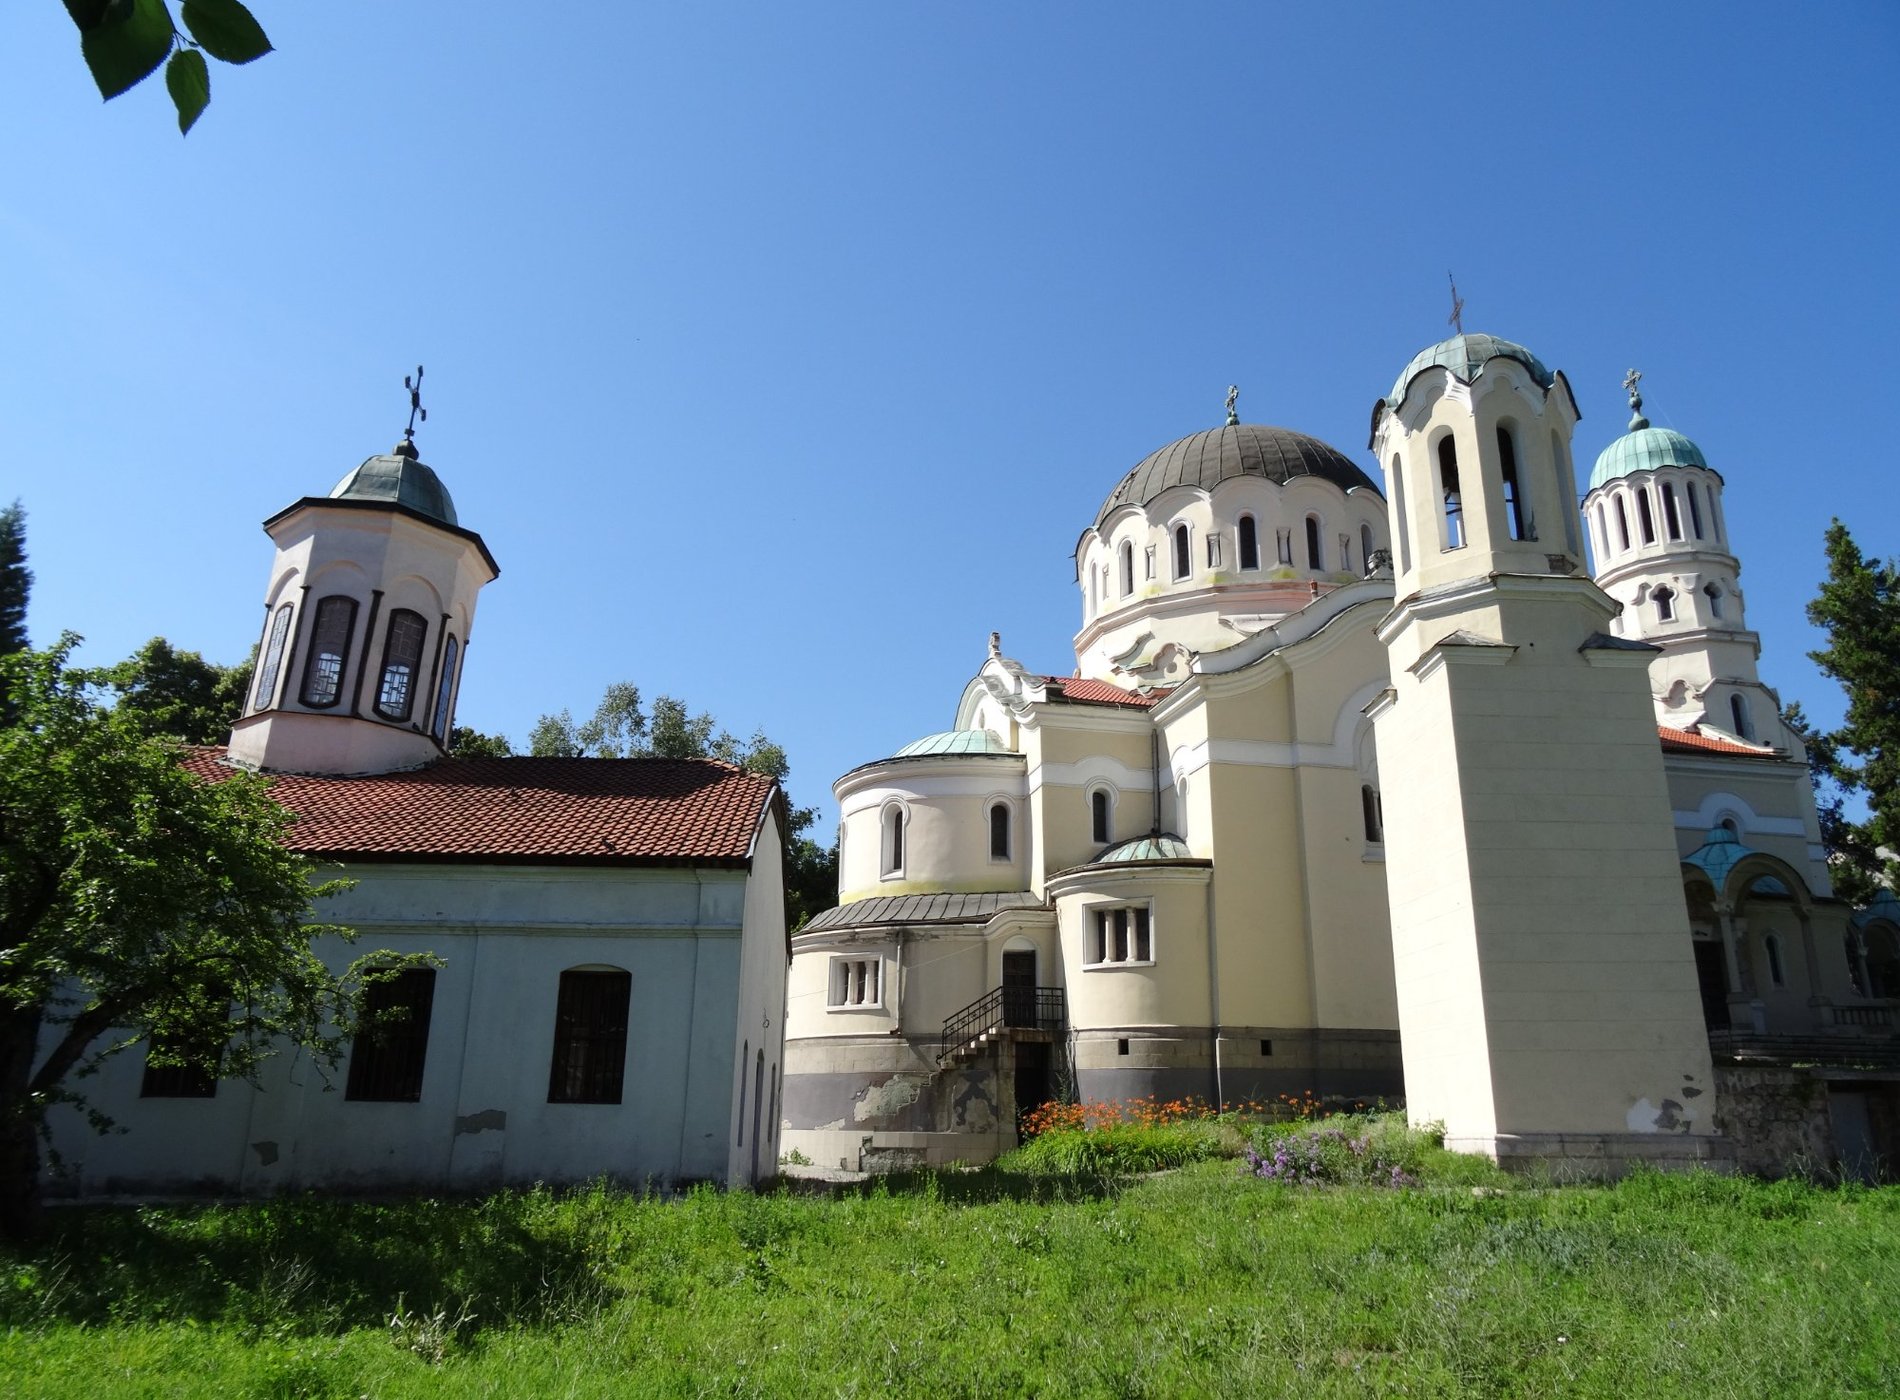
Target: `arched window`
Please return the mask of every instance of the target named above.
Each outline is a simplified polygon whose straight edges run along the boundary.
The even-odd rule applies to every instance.
[[[1698,540],[1704,538],[1704,531],[1696,484],[1689,481],[1686,485],[1686,491],[1691,525],[1694,536]]]
[[[269,708],[275,697],[282,659],[288,635],[293,607],[287,603],[278,609],[270,622],[268,636],[258,669],[258,676],[253,696],[252,707],[253,711]]]
[[[631,983],[631,973],[614,967],[564,970],[560,975],[548,1099],[549,1103],[616,1104],[622,1102]]]
[[[1121,596],[1126,597],[1133,593],[1134,586],[1134,559],[1132,543],[1124,542],[1120,548]]]
[[[1360,531],[1361,561],[1364,571],[1369,574],[1372,567],[1372,558],[1375,551],[1373,534],[1370,524],[1362,524]]]
[[[1508,428],[1501,423],[1497,428],[1497,437],[1501,466],[1505,515],[1510,540],[1518,541],[1534,539],[1535,535],[1523,502],[1513,438]]]
[[[1675,593],[1667,587],[1658,587],[1652,594],[1658,621],[1665,622],[1675,620]]]
[[[311,708],[330,708],[338,704],[357,606],[356,599],[333,594],[318,602],[305,671],[301,699],[304,705]]]
[[[1448,435],[1441,440],[1438,447],[1443,528],[1441,547],[1447,550],[1461,548],[1466,544],[1456,451],[1452,438]]]
[[[1656,543],[1655,523],[1648,490],[1640,487],[1636,492],[1639,525],[1642,543],[1646,545]]]
[[[1746,701],[1738,692],[1730,696],[1731,713],[1734,731],[1739,737],[1752,740],[1754,736],[1750,713]]]
[[[437,741],[446,745],[449,739],[453,696],[458,655],[458,642],[453,634],[446,637],[431,730]]]
[[[1709,614],[1712,619],[1718,620],[1722,619],[1724,614],[1721,589],[1717,584],[1711,583],[1704,587],[1703,592],[1708,601]]]
[[[1361,789],[1363,822],[1366,842],[1376,844],[1383,842],[1383,830],[1382,807],[1379,791],[1369,784],[1363,784]]]
[[[881,874],[886,877],[903,875],[905,863],[905,811],[901,805],[894,803],[885,808],[882,814],[882,849]]]
[[[1255,518],[1251,515],[1241,515],[1238,524],[1238,567],[1242,570],[1253,570],[1259,567],[1259,556],[1257,526]]]
[[[1627,552],[1631,547],[1628,519],[1623,496],[1619,494],[1613,498],[1617,538],[1617,547],[1619,552]]]
[[[1091,792],[1090,801],[1092,841],[1105,845],[1111,840],[1111,822],[1112,802],[1109,791],[1099,788]]]
[[[1396,453],[1391,460],[1391,475],[1399,557],[1398,564],[1401,572],[1409,568],[1409,536],[1408,513],[1403,480],[1401,458]]]
[[[1321,524],[1317,515],[1308,515],[1305,520],[1305,530],[1307,561],[1308,568],[1317,571],[1324,569],[1321,540]]]
[[[1174,579],[1179,580],[1188,578],[1191,571],[1191,554],[1189,529],[1184,523],[1175,527],[1173,533]]]
[[[1770,933],[1764,937],[1763,947],[1771,982],[1778,987],[1785,986],[1785,976],[1780,941],[1778,934]]]
[[[1681,540],[1683,536],[1678,502],[1673,483],[1663,482],[1661,487],[1664,521],[1667,537],[1672,540]]]
[[[989,813],[990,831],[990,854],[992,860],[1005,861],[1011,859],[1010,809],[1007,803],[999,801],[991,805]]]
[[[409,719],[413,708],[415,684],[428,625],[421,615],[411,610],[397,609],[391,613],[387,632],[381,679],[374,708],[381,717],[399,721]]]

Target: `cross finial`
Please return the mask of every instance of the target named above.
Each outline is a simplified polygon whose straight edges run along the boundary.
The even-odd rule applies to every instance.
[[[1234,426],[1238,425],[1237,402],[1239,392],[1238,385],[1230,385],[1227,391],[1225,404],[1226,410],[1226,426]]]
[[[418,418],[426,424],[427,414],[420,401],[420,389],[424,371],[419,363],[413,378],[405,375],[404,384],[410,395],[410,415],[408,425],[404,433],[404,440],[412,444],[414,431]]]
[[[1465,303],[1458,293],[1453,274],[1448,271],[1448,280],[1450,284],[1452,307],[1448,322],[1458,334],[1463,334],[1462,325],[1462,313]]]
[[[1643,376],[1639,370],[1631,368],[1627,372],[1622,384],[1628,394],[1628,401],[1633,413],[1628,427],[1632,432],[1648,427],[1648,421],[1641,413],[1643,401],[1639,386]]]

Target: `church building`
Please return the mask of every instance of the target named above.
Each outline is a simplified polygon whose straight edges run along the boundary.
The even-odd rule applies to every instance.
[[[1580,498],[1571,452],[1578,411],[1568,381],[1522,345],[1464,332],[1415,354],[1372,413],[1369,466],[1303,432],[1240,422],[1230,390],[1226,422],[1158,448],[1113,482],[1073,550],[1080,611],[1073,666],[1053,674],[1011,658],[996,635],[941,729],[849,771],[833,785],[841,810],[839,903],[794,936],[787,1009],[784,1142],[824,1166],[984,1160],[1015,1144],[1017,1113],[1048,1099],[1196,1098],[1221,1106],[1315,1092],[1332,1102],[1403,1098],[1415,1121],[1445,1123],[1448,1143],[1505,1161],[1587,1158],[1598,1168],[1734,1160],[1753,1091],[1731,1071],[1755,1049],[1791,1039],[1866,1047],[1893,1036],[1900,977],[1892,909],[1854,912],[1833,897],[1803,751],[1760,673],[1723,508],[1724,478],[1686,436],[1649,425],[1631,376],[1629,429],[1603,446]],[[1847,1076],[1811,1089],[1845,1140],[1880,1116]]]
[[[142,1049],[106,1058],[85,1092],[118,1129],[100,1136],[76,1108],[54,1110],[48,1194],[262,1194],[309,1187],[360,1192],[488,1188],[604,1177],[636,1184],[701,1180],[747,1185],[776,1172],[787,946],[781,870],[786,802],[775,781],[716,761],[568,758],[457,759],[446,756],[480,590],[499,570],[481,536],[460,524],[450,494],[407,437],[389,454],[368,459],[325,496],[304,497],[264,522],[274,544],[253,690],[226,747],[189,750],[185,764],[209,782],[242,768],[272,775],[271,796],[295,815],[291,846],[352,887],[313,909],[311,918],[356,929],[357,945],[321,940],[318,951],[338,970],[366,950],[434,954],[438,965],[405,971],[372,991],[372,1010],[407,1012],[386,1028],[359,1036],[335,1074],[293,1054],[267,1061],[257,1086],[147,1063]]]

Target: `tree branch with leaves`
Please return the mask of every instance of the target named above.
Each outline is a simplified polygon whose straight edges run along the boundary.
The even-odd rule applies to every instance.
[[[169,0],[63,0],[80,34],[82,55],[104,99],[110,100],[137,85],[163,65],[166,88],[174,104],[181,133],[188,133],[210,101],[210,72],[206,56],[234,65],[249,64],[273,48],[260,24],[240,0],[182,0],[178,12],[185,28],[181,31],[174,21]]]

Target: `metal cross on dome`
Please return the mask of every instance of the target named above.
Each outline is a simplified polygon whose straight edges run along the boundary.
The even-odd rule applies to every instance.
[[[1238,425],[1237,408],[1237,402],[1239,391],[1238,386],[1229,384],[1225,401],[1226,415],[1226,425],[1233,426]]]
[[[1462,327],[1462,312],[1465,304],[1462,298],[1458,294],[1453,274],[1448,271],[1452,301],[1452,309],[1448,321],[1458,334],[1463,334]]]
[[[1642,400],[1639,388],[1640,382],[1643,376],[1639,370],[1632,368],[1627,371],[1622,383],[1629,397],[1629,402],[1632,409],[1640,409],[1642,405]]]
[[[424,371],[419,363],[412,381],[411,376],[405,376],[404,384],[410,395],[410,415],[408,425],[404,433],[404,440],[412,443],[414,430],[419,417],[422,422],[427,422],[427,413],[420,400],[420,389]]]

